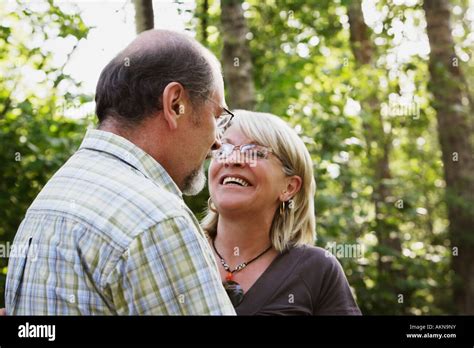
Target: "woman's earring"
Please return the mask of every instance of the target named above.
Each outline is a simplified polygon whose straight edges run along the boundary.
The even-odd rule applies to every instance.
[[[216,213],[217,213],[217,211],[211,199],[211,197],[209,197],[208,202],[208,208],[211,212]]]
[[[289,210],[294,209],[295,204],[293,199],[291,199],[287,201],[282,201],[279,207],[279,212],[282,217],[285,213],[286,208],[291,209]],[[287,205],[285,204],[288,203]]]
[[[285,212],[285,201],[282,201],[279,208],[279,212],[281,216],[283,216]]]

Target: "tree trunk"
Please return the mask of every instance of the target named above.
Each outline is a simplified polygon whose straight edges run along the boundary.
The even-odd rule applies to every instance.
[[[391,149],[391,136],[384,133],[380,104],[375,95],[361,101],[363,112],[367,113],[367,117],[363,117],[364,134],[367,145],[368,160],[373,171],[373,197],[375,208],[375,230],[379,243],[379,254],[378,267],[379,277],[395,284],[394,280],[402,275],[392,268],[394,257],[401,255],[401,245],[397,224],[389,223],[387,217],[398,213],[393,201],[389,201],[392,196],[390,188],[387,183],[391,178],[389,163],[389,157]],[[368,28],[364,21],[360,1],[355,0],[349,5],[348,12],[350,27],[350,40],[352,52],[359,67],[363,65],[373,63],[373,47],[369,37]],[[392,286],[394,292],[398,294],[401,290],[396,287]]]
[[[348,13],[350,28],[350,40],[351,48],[355,58],[356,62],[360,64],[368,64],[372,61],[373,51],[373,47],[368,34],[368,29],[364,21],[363,15],[361,7],[360,1],[355,0],[351,2],[348,8]]]
[[[459,314],[474,314],[474,163],[473,156],[474,152],[472,107],[469,103],[468,91],[463,74],[458,65],[458,60],[454,51],[454,42],[451,34],[449,5],[447,0],[425,0],[423,6],[426,15],[427,27],[427,32],[431,48],[429,66],[431,77],[429,88],[433,95],[432,104],[437,113],[438,132],[442,153],[446,186],[446,201],[448,212],[450,237],[453,249],[452,266],[455,274],[454,291],[454,302]]]
[[[224,77],[229,93],[228,103],[233,108],[238,108],[252,110],[255,106],[255,89],[253,81],[251,55],[246,36],[249,31],[247,27],[242,6],[242,0],[221,0],[221,21],[223,40],[223,50],[222,57],[223,63]]]
[[[201,25],[202,41],[203,45],[207,46],[208,35],[207,34],[208,20],[208,16],[209,4],[208,0],[203,0],[202,8],[201,21]]]
[[[152,0],[134,0],[135,14],[136,32],[138,34],[144,31],[149,30],[154,28],[154,16]]]

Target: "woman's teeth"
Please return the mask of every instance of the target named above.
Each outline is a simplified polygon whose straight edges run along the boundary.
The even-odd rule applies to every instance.
[[[226,177],[223,182],[223,185],[232,184],[237,184],[244,187],[248,187],[249,185],[250,184],[246,181],[240,178],[232,177]]]

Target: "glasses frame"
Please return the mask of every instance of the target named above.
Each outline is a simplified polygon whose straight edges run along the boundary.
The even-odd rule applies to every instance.
[[[223,133],[229,126],[232,120],[235,116],[235,114],[230,111],[230,110],[223,106],[222,106],[210,98],[206,96],[205,95],[205,99],[211,102],[216,105],[220,108],[222,108],[223,112],[221,113],[217,119],[217,128]],[[227,117],[230,116],[225,122],[224,124],[219,124],[219,119],[224,118],[222,117]]]
[[[262,159],[267,159],[269,153],[272,153],[272,150],[268,147],[257,144],[252,143],[239,145],[234,145],[230,143],[221,143],[221,148],[214,150],[213,151],[213,155],[215,155],[219,152],[223,151],[226,147],[228,147],[230,151],[226,152],[227,154],[224,158],[220,157],[214,157],[217,159],[227,159],[233,155],[234,151],[239,150],[239,151],[241,155],[245,155],[248,151],[243,152],[242,149],[246,147],[251,146],[250,151],[255,147],[259,147],[265,149],[265,157]],[[232,146],[231,150],[230,146]]]
[[[259,147],[265,149],[265,157],[262,158],[256,157],[258,161],[258,159],[263,159],[267,160],[269,154],[273,154],[283,165],[283,162],[281,158],[269,147],[262,145],[254,143],[243,144],[239,145],[235,145],[225,142],[227,143],[222,143],[220,148],[212,151],[211,153],[213,158],[214,159],[218,161],[227,161],[233,154],[236,149],[238,149],[241,156],[242,155],[245,159],[246,153],[247,152],[242,152],[242,148],[248,146]],[[232,150],[227,156],[223,157],[216,156],[218,152],[223,150],[225,146],[232,146]]]

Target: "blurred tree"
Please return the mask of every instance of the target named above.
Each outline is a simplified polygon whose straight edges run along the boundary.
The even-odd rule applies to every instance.
[[[218,16],[215,13],[217,6],[215,5],[213,0],[196,0],[196,4],[191,21],[190,26],[193,27],[196,33],[196,39],[201,42],[204,46],[210,48],[218,57],[220,54],[220,48],[215,47],[213,32],[217,31],[217,27],[219,20]]]
[[[135,11],[135,18],[136,30],[137,34],[138,34],[144,31],[149,30],[154,28],[154,16],[153,5],[152,0],[133,0]]]
[[[207,31],[208,25],[208,21],[209,1],[207,0],[203,0],[202,5],[201,24],[202,41],[203,45],[207,46],[208,36]]]
[[[429,70],[431,75],[430,90],[433,94],[432,102],[437,115],[439,140],[441,145],[446,185],[446,200],[450,224],[449,229],[451,238],[452,254],[452,266],[457,277],[454,283],[454,299],[458,312],[462,314],[474,314],[474,235],[472,231],[474,224],[474,168],[473,109],[469,101],[472,100],[463,73],[460,68],[459,58],[455,55],[450,19],[450,6],[447,0],[425,0],[423,6],[426,14],[427,30],[431,48],[429,66]]]
[[[223,43],[222,60],[225,81],[229,93],[227,101],[232,108],[237,109],[242,109],[253,110],[255,106],[255,91],[252,70],[252,61],[248,44],[247,35],[249,32],[244,15],[242,4],[243,0],[221,0],[221,23]]]
[[[373,194],[375,216],[374,227],[378,242],[377,250],[378,254],[378,277],[377,287],[391,290],[394,298],[401,293],[400,280],[404,277],[400,269],[395,269],[393,261],[401,256],[402,250],[397,223],[393,218],[398,213],[394,205],[395,201],[389,185],[392,178],[389,162],[392,141],[390,131],[385,131],[383,127],[384,121],[381,113],[380,102],[377,98],[376,90],[374,89],[364,99],[360,100],[362,108],[362,121],[369,164],[372,170]],[[374,83],[379,84],[378,75],[373,73],[374,55],[373,45],[368,32],[368,28],[364,21],[360,0],[353,0],[348,8],[348,18],[350,26],[350,43],[358,69],[365,65],[365,71]]]

